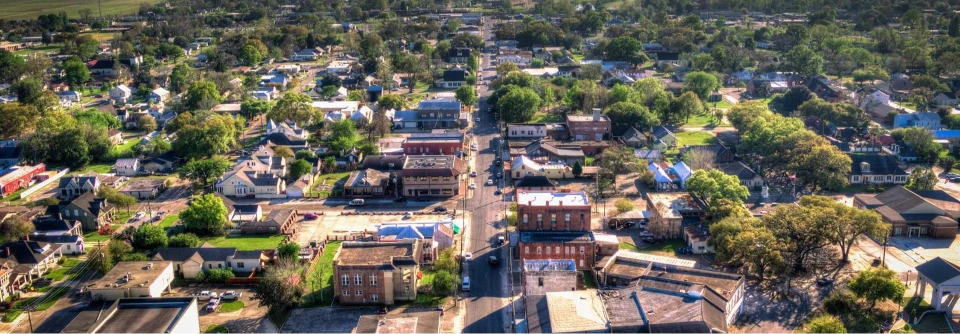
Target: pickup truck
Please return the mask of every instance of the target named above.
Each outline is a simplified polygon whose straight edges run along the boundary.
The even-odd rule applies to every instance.
[[[218,298],[218,294],[215,292],[205,291],[201,291],[203,292],[195,293],[191,296],[193,296],[199,299],[197,300],[204,301],[209,301],[207,300]]]

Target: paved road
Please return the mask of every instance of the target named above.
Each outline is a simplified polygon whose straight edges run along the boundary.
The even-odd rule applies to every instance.
[[[472,198],[467,201],[467,210],[471,212],[471,225],[467,228],[466,235],[470,239],[468,248],[473,254],[474,260],[466,265],[464,275],[471,278],[471,292],[463,294],[466,305],[466,321],[463,332],[470,333],[485,333],[512,332],[511,327],[512,320],[506,316],[505,306],[508,289],[506,271],[507,263],[503,263],[507,247],[496,247],[497,236],[505,235],[504,226],[501,221],[505,206],[501,196],[493,195],[496,189],[503,186],[503,179],[496,180],[498,186],[486,186],[486,181],[502,171],[501,167],[494,167],[495,153],[499,151],[500,141],[496,121],[491,114],[486,112],[487,107],[485,100],[489,94],[486,84],[477,86],[481,106],[473,117],[481,116],[481,120],[474,125],[474,137],[479,147],[475,167],[479,174],[475,181],[478,187]],[[495,256],[502,261],[500,267],[490,267],[487,261],[490,256]],[[490,66],[489,59],[490,54],[484,53],[481,62],[481,69]],[[492,35],[492,25],[488,22],[485,27],[484,35],[488,38]],[[483,81],[491,77],[496,71],[483,71]],[[492,41],[488,40],[485,44],[492,45]]]

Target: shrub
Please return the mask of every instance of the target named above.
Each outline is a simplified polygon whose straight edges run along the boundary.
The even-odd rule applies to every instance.
[[[168,247],[175,248],[188,248],[199,247],[203,243],[201,239],[194,234],[190,233],[183,233],[174,236],[169,239],[168,243]]]
[[[210,269],[206,275],[206,281],[214,283],[224,283],[227,279],[236,277],[235,275],[231,270],[225,269]]]
[[[857,308],[857,298],[853,293],[845,289],[833,291],[824,301],[824,309],[829,313],[836,315],[842,314],[853,311]]]
[[[201,282],[206,280],[206,272],[205,272],[201,270],[200,273],[199,271],[195,277],[196,282],[197,281],[201,281]]]

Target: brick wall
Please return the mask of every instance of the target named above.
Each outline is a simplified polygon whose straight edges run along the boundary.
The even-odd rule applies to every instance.
[[[518,203],[518,218],[517,225],[519,231],[537,231],[538,229],[544,231],[567,231],[586,231],[590,231],[591,211],[590,206],[534,206]],[[570,214],[569,224],[566,222],[566,214]],[[555,214],[556,223],[552,225],[551,221]],[[538,214],[542,219],[542,223],[538,225]],[[525,214],[527,218],[526,223],[524,220]]]
[[[377,305],[384,304],[385,299],[386,284],[393,284],[393,282],[384,282],[384,272],[374,267],[352,267],[335,267],[334,272],[334,286],[336,296],[341,304],[356,305]],[[362,277],[358,285],[356,274]],[[344,284],[344,275],[346,275],[346,284]],[[356,291],[360,291],[359,295]],[[370,277],[375,277],[375,280]]]
[[[594,267],[595,251],[593,242],[587,241],[565,242],[526,242],[520,241],[518,245],[521,260],[543,260],[566,259],[572,259],[576,264],[578,270],[590,270]]]
[[[463,146],[461,143],[451,142],[448,143],[444,142],[404,142],[401,147],[402,147],[404,153],[410,155],[421,155],[425,154],[430,155],[453,155],[458,151],[463,150]]]

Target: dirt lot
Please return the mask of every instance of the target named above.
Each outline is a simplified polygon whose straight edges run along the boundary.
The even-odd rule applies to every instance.
[[[419,222],[438,221],[441,219],[449,219],[449,215],[427,214],[421,214],[415,211],[416,214],[411,219],[404,219],[402,215],[340,215],[336,213],[321,215],[318,219],[300,221],[301,229],[297,239],[298,243],[303,244],[307,244],[312,240],[325,240],[328,235],[339,235],[367,231],[374,231],[377,225],[388,222]],[[460,219],[460,213],[456,219]]]

